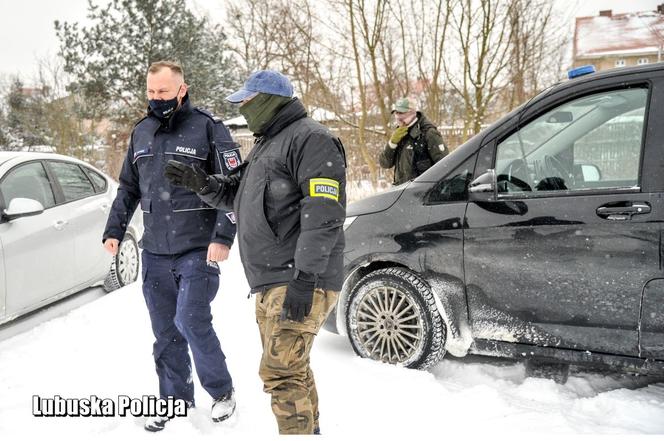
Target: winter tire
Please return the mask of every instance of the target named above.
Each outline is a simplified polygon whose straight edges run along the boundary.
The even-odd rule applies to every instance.
[[[446,335],[445,326],[436,307],[434,295],[427,283],[418,275],[404,268],[386,268],[369,273],[353,288],[346,305],[346,325],[351,344],[356,353],[363,357],[411,368],[426,369],[438,363],[445,353],[444,347]]]

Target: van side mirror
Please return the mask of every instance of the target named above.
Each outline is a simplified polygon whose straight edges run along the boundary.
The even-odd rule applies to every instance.
[[[497,180],[494,168],[490,169],[478,177],[471,182],[468,189],[469,200],[473,202],[478,202],[497,201]]]
[[[574,164],[574,174],[576,179],[585,182],[598,182],[602,180],[602,175],[599,167],[593,164],[587,163],[582,164]]]

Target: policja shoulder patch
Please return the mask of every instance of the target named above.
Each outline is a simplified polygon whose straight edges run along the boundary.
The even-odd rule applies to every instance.
[[[240,158],[237,150],[232,150],[228,151],[224,151],[222,155],[223,155],[224,161],[229,171],[234,169],[241,163]]]
[[[310,197],[323,197],[339,201],[339,182],[335,180],[327,178],[311,178],[310,181]]]

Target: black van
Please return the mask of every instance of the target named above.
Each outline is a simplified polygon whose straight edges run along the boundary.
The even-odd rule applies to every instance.
[[[425,368],[437,363],[446,352],[458,357],[473,354],[520,358],[536,363],[592,363],[642,371],[664,372],[664,280],[662,231],[664,227],[664,63],[586,74],[547,89],[461,146],[415,180],[350,205],[346,222],[345,283],[336,311],[326,323],[326,329],[348,335],[355,351],[361,356],[409,367]]]

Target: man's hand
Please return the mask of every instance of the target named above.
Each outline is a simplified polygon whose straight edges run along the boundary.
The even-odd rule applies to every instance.
[[[403,138],[407,135],[409,128],[408,126],[401,126],[394,130],[394,131],[391,136],[390,141],[391,144],[394,145],[398,144]]]
[[[210,243],[209,248],[208,246],[207,261],[222,262],[228,259],[229,254],[230,250],[226,245],[218,243]]]
[[[315,282],[312,277],[311,281],[296,279],[291,280],[287,286],[287,290],[282,309],[281,320],[290,319],[299,322],[303,322],[305,317],[309,315],[311,311],[315,286]]]
[[[103,245],[106,250],[113,256],[117,255],[119,248],[119,240],[113,238],[109,238],[105,240]]]
[[[184,187],[195,193],[200,193],[208,187],[209,181],[209,175],[197,165],[190,166],[181,162],[173,160],[169,160],[165,168],[164,175],[172,185],[177,186]]]

